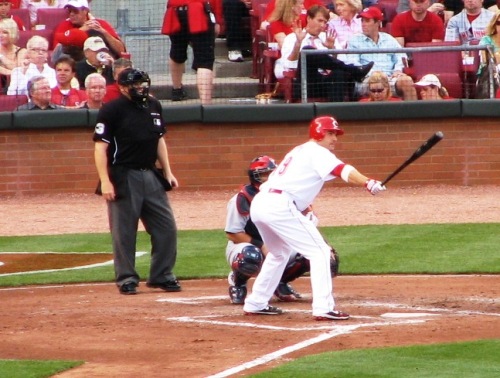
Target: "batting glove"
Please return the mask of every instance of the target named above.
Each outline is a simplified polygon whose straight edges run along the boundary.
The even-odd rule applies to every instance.
[[[365,186],[369,192],[373,195],[375,195],[382,191],[386,191],[386,187],[382,185],[383,184],[379,181],[372,179],[370,179],[366,181]]]

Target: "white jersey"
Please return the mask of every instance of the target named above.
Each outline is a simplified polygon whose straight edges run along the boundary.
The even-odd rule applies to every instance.
[[[340,160],[330,151],[326,148],[319,145],[315,142],[309,141],[292,149],[284,158],[277,168],[269,177],[268,181],[261,185],[260,191],[269,191],[270,189],[281,190],[287,194],[295,203],[298,210],[302,211],[314,202],[315,197],[319,194],[325,182],[337,178],[331,173],[337,166],[345,163]]]

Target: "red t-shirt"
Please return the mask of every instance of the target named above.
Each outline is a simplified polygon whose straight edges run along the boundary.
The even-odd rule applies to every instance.
[[[430,42],[434,39],[444,40],[445,30],[442,19],[434,13],[427,11],[425,18],[421,21],[416,21],[412,16],[410,10],[396,15],[392,22],[391,31],[392,37],[403,37],[405,40],[405,44],[411,42]]]
[[[84,42],[89,36],[86,32],[81,30],[77,27],[75,27],[68,19],[61,22],[57,27],[54,32],[54,42],[53,46],[56,46],[59,42],[63,45],[68,45],[75,46],[83,48]],[[115,38],[120,39],[120,38],[112,26],[106,21],[101,19],[96,19],[100,24],[109,34]]]
[[[106,92],[105,96],[103,100],[104,103],[107,103],[119,97],[120,97],[121,93],[119,89],[119,87],[117,83],[113,83],[106,86]]]

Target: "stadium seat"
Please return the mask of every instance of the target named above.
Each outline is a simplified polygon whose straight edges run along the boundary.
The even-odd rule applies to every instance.
[[[464,70],[462,60],[462,52],[458,50],[452,51],[427,51],[413,52],[409,61],[409,67],[404,71],[416,81],[420,79],[424,75],[432,73],[439,77],[443,84],[447,89],[451,97],[460,98],[464,98],[464,79],[463,81]],[[460,42],[450,41],[449,42],[407,43],[406,47],[410,48],[425,47],[436,47],[459,46]]]
[[[46,38],[48,40],[49,44],[49,50],[53,50],[52,42],[53,44],[53,30],[49,30],[47,29],[45,30],[32,30],[20,31],[19,34],[19,39],[17,43],[18,46],[21,47],[25,48],[28,40],[35,35],[39,35]]]
[[[31,28],[30,14],[28,9],[24,8],[19,8],[21,9],[11,9],[11,15],[14,15],[20,18],[24,25],[26,30],[30,30]]]
[[[397,12],[398,0],[378,0],[377,4],[375,6],[379,8],[382,12],[384,17],[383,22],[384,26],[387,23],[392,22],[392,21],[397,14]]]
[[[42,8],[37,10],[37,25],[44,25],[46,29],[53,30],[63,21],[68,18],[68,12],[66,8]]]
[[[265,48],[265,46],[266,32],[260,29],[261,22],[263,21],[267,5],[270,0],[252,0],[252,8],[250,11],[250,23],[252,42],[252,78],[260,78],[262,67],[261,66],[263,61],[262,57],[262,53]]]
[[[0,95],[0,112],[14,111],[19,106],[24,104],[28,102],[28,100],[27,96],[22,95],[18,96],[12,95]]]

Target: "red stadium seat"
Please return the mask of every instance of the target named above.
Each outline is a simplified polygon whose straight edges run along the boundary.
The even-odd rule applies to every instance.
[[[23,23],[26,30],[30,30],[31,28],[30,14],[28,9],[24,8],[19,8],[21,9],[11,9],[11,15],[14,15],[20,18]]]
[[[0,112],[5,112],[12,111],[16,110],[17,107],[24,104],[28,102],[28,100],[27,96],[22,95],[18,96],[14,95],[0,95]]]
[[[63,21],[68,18],[68,12],[66,8],[42,8],[37,10],[37,25],[44,25],[46,29],[53,30]]]
[[[462,52],[458,50],[453,51],[441,51],[437,52],[427,51],[417,52],[411,53],[412,58],[409,62],[409,69],[405,70],[415,81],[419,80],[422,76],[432,73],[439,77],[443,84],[447,89],[451,97],[460,98],[464,98],[464,89],[463,80],[464,70],[462,62]],[[411,43],[406,44],[407,48],[424,47],[455,46],[459,46],[460,42],[450,41],[447,42]]]

